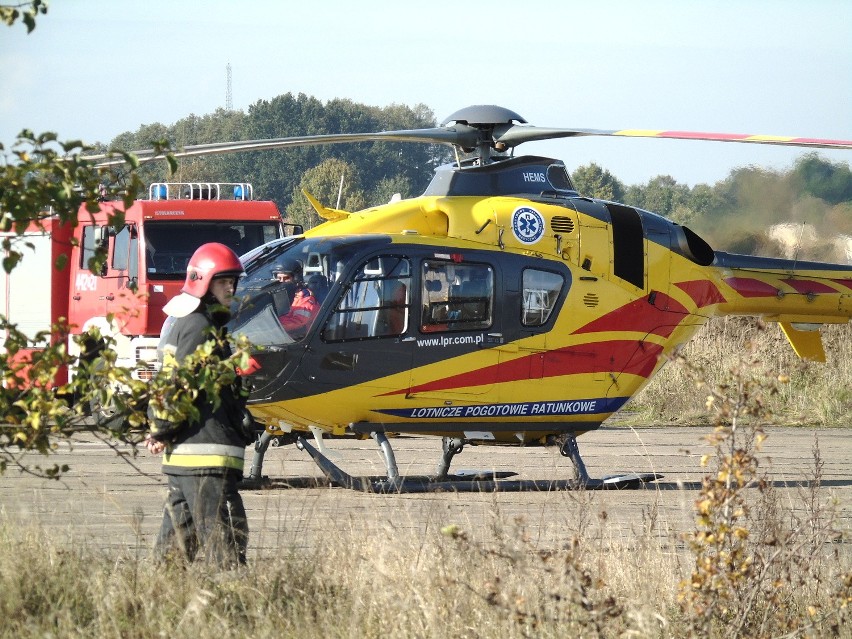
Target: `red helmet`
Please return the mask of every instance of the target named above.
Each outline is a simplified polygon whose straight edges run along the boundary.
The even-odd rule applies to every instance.
[[[167,315],[180,318],[188,315],[197,309],[201,303],[202,298],[208,293],[211,281],[216,277],[225,277],[229,276],[238,277],[243,273],[243,268],[236,253],[224,244],[216,243],[207,243],[197,249],[188,262],[186,280],[180,294],[172,298],[168,303],[164,305],[163,310]]]
[[[226,245],[219,243],[208,243],[199,247],[194,253],[188,263],[185,283],[181,291],[199,299],[203,297],[209,290],[210,283],[214,277],[232,276],[239,277],[243,272],[243,267],[236,253]]]

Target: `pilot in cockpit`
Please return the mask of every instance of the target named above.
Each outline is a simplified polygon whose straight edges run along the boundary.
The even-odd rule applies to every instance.
[[[303,281],[301,264],[296,259],[286,258],[272,268],[272,277],[284,286],[290,299],[290,309],[278,318],[281,324],[292,337],[298,338],[302,337],[310,326],[319,311],[320,305],[315,295]]]

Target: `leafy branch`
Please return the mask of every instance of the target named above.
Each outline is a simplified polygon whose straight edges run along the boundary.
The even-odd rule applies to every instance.
[[[36,28],[36,18],[39,14],[46,15],[48,8],[48,4],[46,0],[32,0],[27,2],[22,2],[14,5],[0,4],[0,18],[6,25],[11,26],[19,19],[23,22],[29,34]]]

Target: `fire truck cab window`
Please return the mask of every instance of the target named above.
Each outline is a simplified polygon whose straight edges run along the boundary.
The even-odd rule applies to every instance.
[[[556,273],[531,269],[524,269],[522,283],[522,314],[521,319],[524,326],[541,326],[548,321],[564,284],[564,277]]]
[[[93,225],[85,225],[82,230],[82,246],[80,262],[79,268],[90,271],[89,261],[94,257],[97,247],[96,231],[100,228]]]
[[[486,329],[492,325],[494,286],[494,272],[490,266],[482,264],[460,263],[451,261],[429,260],[423,263],[421,296],[422,304],[421,332],[477,330]]]
[[[126,226],[115,235],[111,265],[113,270],[122,271],[127,271],[129,260],[130,228]]]
[[[146,242],[146,271],[150,279],[181,280],[185,278],[188,261],[196,249],[203,244],[210,242],[218,242],[227,245],[239,255],[243,254],[279,236],[279,229],[275,223],[255,222],[236,223],[232,222],[217,223],[183,222],[155,222],[147,223],[145,228]]]

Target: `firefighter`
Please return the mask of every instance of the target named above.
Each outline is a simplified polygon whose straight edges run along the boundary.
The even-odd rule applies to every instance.
[[[253,423],[245,408],[245,397],[239,384],[224,386],[220,394],[221,402],[217,408],[203,392],[194,401],[201,417],[196,421],[175,421],[149,404],[150,432],[146,440],[147,447],[154,455],[163,452],[162,470],[168,479],[168,494],[162,523],[154,552],[161,560],[176,550],[187,560],[202,559],[229,567],[245,563],[248,534],[247,517],[236,484],[242,479],[245,447],[253,440]],[[164,327],[160,342],[164,369],[179,364],[209,339],[214,341],[214,353],[221,359],[227,359],[232,352],[225,338],[225,325],[230,317],[229,309],[238,278],[243,272],[239,258],[229,247],[218,243],[207,243],[198,248],[188,263],[186,280],[180,294],[170,300],[163,309],[170,318]]]

